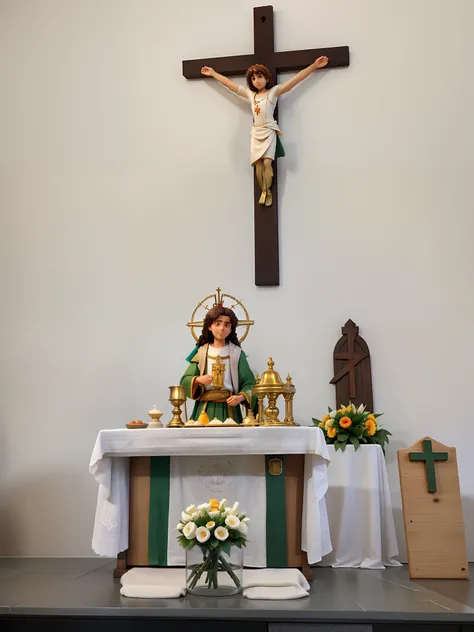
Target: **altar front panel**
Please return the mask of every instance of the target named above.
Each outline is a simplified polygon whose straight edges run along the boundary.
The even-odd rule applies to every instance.
[[[304,455],[266,456],[252,456],[224,457],[158,457],[169,461],[169,476],[166,475],[166,461],[161,460],[161,466],[156,457],[131,457],[130,486],[130,527],[129,546],[126,556],[127,566],[167,566],[184,564],[184,550],[179,547],[175,529],[181,510],[190,504],[204,502],[210,497],[227,498],[231,501],[238,500],[242,511],[246,511],[251,519],[251,536],[244,552],[244,561],[247,566],[262,567],[306,567],[308,558],[301,548],[301,529],[304,476]],[[279,474],[279,460],[282,468]]]

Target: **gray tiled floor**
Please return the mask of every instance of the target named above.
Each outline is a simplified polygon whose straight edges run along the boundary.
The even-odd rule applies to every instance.
[[[83,559],[0,559],[0,613],[58,615],[156,616],[196,618],[229,618],[279,620],[324,620],[337,618],[341,620],[397,620],[455,621],[474,622],[474,588],[471,582],[459,580],[445,581],[434,580],[414,581],[409,580],[406,568],[389,568],[384,571],[316,568],[310,596],[300,600],[281,602],[247,600],[240,596],[225,598],[198,597],[189,595],[185,598],[164,600],[128,599],[119,595],[120,582],[111,577],[115,562],[101,558]]]

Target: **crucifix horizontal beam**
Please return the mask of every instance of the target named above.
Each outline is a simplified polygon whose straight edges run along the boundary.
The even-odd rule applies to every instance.
[[[308,66],[321,56],[327,56],[329,60],[327,67],[331,68],[349,66],[349,46],[319,48],[303,50],[276,52],[274,46],[273,6],[254,7],[254,54],[209,58],[183,61],[183,75],[188,79],[202,79],[201,67],[210,66],[219,73],[226,76],[245,75],[249,67],[257,63],[265,65],[276,80],[279,72],[298,71]],[[255,282],[257,286],[278,286],[280,282],[279,264],[278,201],[277,161],[273,160],[273,203],[268,207],[259,205],[261,191],[254,173],[254,237],[255,259]],[[275,119],[278,113],[275,109]]]
[[[276,52],[274,54],[274,65],[277,73],[283,72],[298,71],[310,65],[318,56],[327,56],[329,60],[327,68],[344,67],[349,65],[349,46],[338,47]],[[188,79],[197,79],[202,78],[201,70],[202,66],[211,66],[218,72],[227,76],[240,76],[245,75],[249,67],[257,62],[255,54],[228,57],[212,58],[183,61],[183,76]]]

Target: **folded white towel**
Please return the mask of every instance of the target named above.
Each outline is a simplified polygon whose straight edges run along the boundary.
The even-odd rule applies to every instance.
[[[243,591],[243,596],[249,599],[262,600],[287,600],[303,598],[310,594],[300,586],[255,586],[257,587],[245,588]]]
[[[185,579],[185,568],[164,568],[134,567],[122,576],[121,581],[122,586],[120,592],[124,596],[132,598],[178,598],[186,594]]]
[[[306,591],[310,590],[310,585],[302,573],[298,569],[290,568],[281,568],[279,569],[266,568],[262,569],[245,569],[243,575],[243,587],[248,588],[260,586],[271,587],[289,587],[291,586],[300,587]]]
[[[185,595],[186,591],[185,587],[163,586],[139,585],[126,585],[121,587],[120,594],[126,597],[133,598],[146,598],[150,599],[155,598],[159,598],[163,599],[170,598],[178,598]]]
[[[243,596],[249,599],[280,600],[296,599],[308,596],[309,584],[301,572],[297,569],[245,569],[243,573]],[[122,576],[121,581],[122,586],[120,593],[124,596],[132,598],[178,598],[186,594],[185,568],[164,568],[134,567]]]

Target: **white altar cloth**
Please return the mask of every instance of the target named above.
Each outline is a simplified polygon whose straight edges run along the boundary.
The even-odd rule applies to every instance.
[[[398,551],[387,472],[383,453],[380,445],[363,445],[356,452],[352,446],[347,446],[345,452],[335,451],[334,446],[329,444],[328,449],[331,461],[328,471],[329,488],[326,497],[333,551],[323,558],[322,565],[369,569],[382,569],[386,566],[400,566],[400,563],[392,558],[398,555]]]
[[[99,432],[92,454],[89,469],[99,485],[92,548],[98,554],[113,557],[128,548],[129,518],[129,456],[212,456],[294,454],[305,454],[302,542],[302,549],[307,552],[309,564],[315,564],[331,551],[331,544],[325,497],[328,487],[327,468],[329,456],[323,433],[319,428],[311,426],[290,428],[209,428],[117,430],[103,430]]]

